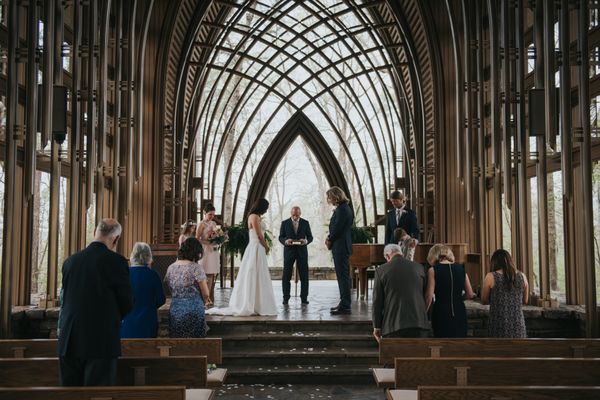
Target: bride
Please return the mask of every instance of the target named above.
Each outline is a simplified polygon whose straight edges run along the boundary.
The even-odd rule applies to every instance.
[[[264,237],[261,216],[267,211],[269,204],[266,199],[258,199],[250,210],[248,218],[249,242],[244,252],[239,270],[230,299],[229,306],[225,308],[214,308],[207,310],[206,314],[243,316],[258,315],[277,315],[277,307],[267,262],[266,254],[269,249]]]

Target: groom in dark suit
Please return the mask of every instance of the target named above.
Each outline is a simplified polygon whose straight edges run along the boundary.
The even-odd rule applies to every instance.
[[[284,220],[281,225],[280,231],[279,240],[284,246],[284,264],[282,281],[283,299],[283,304],[287,306],[290,296],[290,283],[294,262],[296,262],[299,275],[301,282],[301,301],[303,305],[309,304],[307,297],[308,295],[308,258],[307,245],[311,243],[313,238],[308,220],[300,218],[301,210],[299,206],[294,206],[291,210],[291,218]]]
[[[394,232],[396,228],[402,228],[412,237],[419,240],[419,228],[415,211],[406,207],[406,199],[403,193],[397,190],[390,193],[390,201],[394,207],[389,210],[386,217],[385,232],[385,245],[392,243],[397,244],[397,242],[394,237]]]

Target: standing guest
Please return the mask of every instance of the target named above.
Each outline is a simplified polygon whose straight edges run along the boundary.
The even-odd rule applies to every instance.
[[[510,253],[502,248],[493,253],[491,260],[491,271],[486,276],[483,283],[481,299],[483,304],[490,304],[489,317],[488,336],[504,338],[527,338],[526,329],[522,306],[528,303],[529,288],[526,276],[515,267]]]
[[[182,232],[180,236],[179,235],[178,243],[180,247],[186,239],[190,237],[195,237],[196,233],[196,222],[192,220],[187,220],[181,227]]]
[[[119,332],[121,320],[132,309],[132,299],[127,260],[122,256],[114,252],[122,231],[121,225],[115,219],[103,219],[95,229],[93,242],[88,247],[66,259],[62,267],[62,287],[63,297],[58,345],[58,353],[60,360],[60,381],[62,386],[110,386],[116,383],[117,358],[121,355],[120,338]]]
[[[418,240],[420,239],[417,217],[415,211],[406,207],[406,200],[405,195],[401,192],[396,190],[391,193],[389,199],[393,206],[393,208],[388,211],[386,219],[385,230],[385,244],[397,243],[394,237],[394,230],[397,228],[402,228],[412,237]]]
[[[401,246],[394,244],[389,244],[384,247],[384,256],[387,262],[375,270],[373,293],[373,305],[372,318],[374,330],[373,334],[378,343],[382,337],[429,337],[430,330],[425,301],[425,290],[427,283],[427,276],[423,266],[404,258],[401,253]]]
[[[121,338],[153,338],[157,337],[158,329],[158,324],[157,309],[165,303],[165,297],[160,277],[158,273],[149,267],[153,260],[151,250],[148,244],[142,242],[138,242],[134,244],[130,258],[131,265],[129,272],[130,283],[133,289],[134,299],[134,309],[123,319],[121,327]]]
[[[170,308],[169,329],[171,337],[193,338],[206,336],[205,307],[212,304],[209,295],[209,291],[206,281],[206,274],[198,262],[202,257],[203,249],[199,241],[193,237],[185,240],[178,251],[177,260],[168,267],[165,278],[171,292],[172,298]]]
[[[426,300],[428,310],[433,302],[432,317],[432,324],[434,336],[447,338],[452,337],[467,337],[467,321],[466,310],[463,298],[463,290],[465,298],[470,299],[475,297],[468,277],[462,264],[455,264],[454,255],[450,248],[441,244],[436,244],[430,249],[427,259],[431,267],[428,272],[428,282]]]
[[[340,300],[339,304],[331,309],[331,314],[335,315],[342,314],[351,314],[351,279],[349,273],[349,258],[352,253],[351,229],[354,218],[353,212],[349,205],[349,201],[345,193],[341,188],[335,186],[326,191],[327,202],[335,207],[329,226],[329,235],[327,236],[325,244],[332,252],[337,280],[340,294]]]
[[[307,298],[309,289],[308,256],[307,245],[313,241],[310,225],[307,220],[300,218],[301,214],[301,208],[295,205],[291,210],[291,218],[284,220],[281,224],[279,239],[280,243],[284,245],[284,264],[282,280],[283,304],[287,306],[290,296],[290,283],[294,263],[296,263],[301,283],[301,304],[306,305],[310,303]]]
[[[216,276],[220,271],[220,254],[217,247],[208,240],[212,232],[216,231],[217,225],[214,220],[216,211],[214,206],[208,202],[204,209],[204,219],[200,222],[196,231],[196,238],[202,243],[203,251],[203,256],[199,263],[203,268],[207,276],[207,284],[209,288],[211,298],[214,298],[214,289],[216,280]]]
[[[417,239],[413,238],[409,235],[407,233],[403,228],[396,228],[394,231],[394,236],[395,240],[402,249],[402,256],[408,260],[413,261],[416,248],[418,242]]]

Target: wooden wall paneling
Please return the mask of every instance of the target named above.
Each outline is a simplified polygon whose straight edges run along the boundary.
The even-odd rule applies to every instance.
[[[579,45],[580,61],[578,70],[579,80],[579,107],[581,130],[580,156],[581,180],[581,205],[576,208],[584,220],[581,226],[582,239],[580,243],[582,247],[581,258],[583,262],[579,262],[578,266],[584,269],[583,273],[585,283],[584,287],[586,310],[586,333],[588,337],[595,337],[599,335],[600,329],[598,322],[598,314],[596,284],[596,277],[594,253],[594,234],[592,224],[585,220],[593,216],[593,205],[591,145],[590,112],[589,80],[590,66],[590,59],[588,43],[589,25],[589,1],[581,1],[578,8],[578,36],[577,40]]]
[[[465,139],[465,150],[464,154],[465,160],[465,169],[464,182],[466,201],[466,208],[469,217],[473,218],[473,147],[472,143],[473,139],[473,124],[474,118],[473,114],[474,110],[472,92],[473,94],[472,68],[473,70],[472,44],[471,21],[475,18],[472,18],[472,7],[471,0],[462,0],[463,30],[463,62],[464,76],[463,80],[464,84],[464,103],[465,117],[463,130]]]
[[[112,216],[122,222],[123,214],[121,204],[121,156],[122,128],[120,119],[122,114],[122,96],[121,87],[123,56],[123,23],[124,19],[123,12],[125,6],[123,2],[118,1],[114,3],[115,21],[114,48],[113,97],[113,125],[112,172]],[[122,240],[119,249],[122,250]]]
[[[97,55],[96,48],[98,41],[98,0],[89,0],[87,7],[87,44],[86,48],[87,62],[86,110],[87,112],[86,134],[87,140],[86,147],[86,187],[85,204],[87,210],[92,203],[94,192],[94,185],[96,176],[97,148],[96,116],[97,112],[96,105],[95,92],[97,88]],[[98,215],[98,204],[96,204],[96,215]]]

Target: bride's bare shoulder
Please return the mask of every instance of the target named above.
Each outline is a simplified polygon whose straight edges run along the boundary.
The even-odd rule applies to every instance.
[[[248,219],[248,227],[250,228],[254,227],[257,222],[258,220],[259,222],[260,218],[257,214],[249,214]]]

